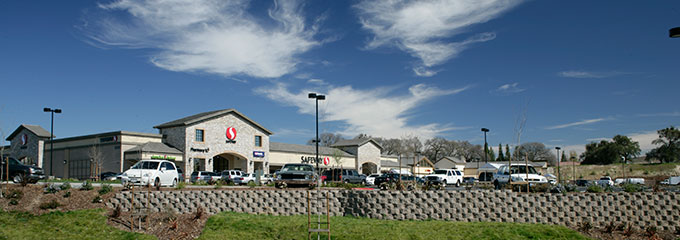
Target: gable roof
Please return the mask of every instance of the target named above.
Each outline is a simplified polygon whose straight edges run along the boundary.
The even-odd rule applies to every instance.
[[[372,142],[382,150],[384,148],[377,141],[372,138],[367,138],[369,139],[357,139],[345,140],[341,140],[330,146],[333,147],[338,147],[357,146],[361,146],[369,142]]]
[[[41,138],[50,138],[51,133],[47,131],[41,127],[37,125],[22,124],[11,134],[6,138],[7,141],[11,141],[22,129],[26,129],[31,132],[37,136]]]
[[[263,131],[269,135],[272,135],[273,133],[256,122],[247,117],[234,109],[222,109],[224,110],[219,110],[200,113],[168,122],[155,126],[154,128],[160,129],[178,126],[186,126],[195,124],[215,118],[223,116],[232,113],[240,117],[249,123],[259,128]]]
[[[505,161],[489,161],[488,164],[492,164],[494,166],[498,166],[505,165],[509,162]],[[466,168],[477,168],[477,162],[467,162],[466,164]],[[539,167],[543,168],[543,164],[534,162],[528,160],[528,164],[535,167]],[[525,164],[525,162],[523,161],[512,161],[511,164]],[[479,167],[481,168],[488,163],[480,162],[479,162]]]
[[[448,161],[458,164],[465,164],[466,162],[462,159],[450,156],[446,156],[439,160],[442,161]]]
[[[276,151],[279,152],[304,153],[307,154],[315,154],[316,150],[315,146],[309,145],[290,144],[286,143],[274,142],[269,142],[269,151],[272,152]],[[336,148],[334,148],[319,146],[319,155],[333,155],[337,151],[344,157],[355,157],[351,154]]]
[[[148,142],[141,145],[139,145],[130,149],[124,152],[147,152],[162,153],[181,154],[183,153],[179,150],[175,148],[169,146],[163,143],[153,142]]]

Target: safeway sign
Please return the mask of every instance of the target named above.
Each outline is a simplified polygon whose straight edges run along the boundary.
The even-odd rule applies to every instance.
[[[324,157],[323,162],[324,165],[329,165],[330,161],[329,157]]]

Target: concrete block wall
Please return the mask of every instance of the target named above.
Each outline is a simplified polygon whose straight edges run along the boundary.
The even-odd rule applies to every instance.
[[[552,194],[548,193],[528,194],[489,190],[467,191],[366,191],[332,190],[322,192],[321,197],[324,204],[312,204],[312,211],[326,211],[324,193],[329,195],[330,215],[335,216],[353,216],[380,219],[407,220],[421,220],[430,219],[471,222],[482,221],[505,222],[540,223],[574,226],[581,222],[588,221],[595,225],[629,223],[634,227],[642,229],[648,226],[655,226],[659,229],[670,230],[680,229],[680,193],[588,193]],[[307,190],[193,190],[191,191],[151,191],[149,202],[150,210],[156,212],[171,210],[177,213],[193,213],[200,207],[210,214],[228,211],[258,214],[285,215],[303,215],[307,213]],[[130,211],[131,192],[124,192],[118,194],[106,204],[112,208],[119,206],[125,211]],[[147,205],[147,191],[135,192],[135,208]],[[312,201],[317,197],[316,191],[309,191]]]

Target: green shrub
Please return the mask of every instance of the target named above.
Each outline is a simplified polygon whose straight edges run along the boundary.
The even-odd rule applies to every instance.
[[[186,187],[186,183],[184,182],[179,182],[176,187],[177,190],[178,188],[178,190],[182,189]]]
[[[596,175],[595,171],[592,171],[588,174],[591,175]]]
[[[588,187],[586,191],[592,193],[599,193],[603,192],[602,186],[601,188],[599,185],[592,185]]]
[[[60,206],[61,206],[61,204],[55,200],[53,200],[49,202],[44,202],[39,205],[39,208],[44,210],[49,209],[55,209]]]
[[[91,181],[85,181],[81,187],[80,190],[87,191],[93,190],[93,187],[91,183],[89,182]]]
[[[108,193],[112,191],[113,190],[111,186],[112,185],[107,184],[103,184],[100,190],[98,191],[100,195],[103,195]]]
[[[16,199],[11,199],[9,202],[10,205],[18,205],[19,201]]]
[[[68,191],[62,196],[65,198],[67,198],[71,196],[71,192],[69,191]]]
[[[222,181],[217,181],[215,185],[214,184],[214,189],[220,189],[222,186]]]
[[[97,195],[92,201],[92,203],[99,203],[103,202],[102,197],[101,199],[100,195]]]
[[[649,175],[649,171],[647,170],[646,170],[642,173],[645,175]]]
[[[9,192],[5,192],[4,197],[8,199],[14,199],[19,200],[22,198],[23,194],[23,193],[21,190],[17,189],[11,189],[13,190],[9,190]]]
[[[257,186],[257,184],[251,181],[252,182],[248,182],[247,185],[248,186],[251,188],[253,188]]]
[[[50,184],[45,187],[44,192],[46,194],[52,194],[56,193],[60,191],[60,188],[58,187],[54,184]]]
[[[622,185],[623,190],[626,192],[630,193],[634,192],[638,192],[642,191],[642,187],[637,184],[626,183]]]
[[[61,191],[62,190],[67,190],[71,189],[71,186],[69,182],[66,182],[64,183],[60,186]]]

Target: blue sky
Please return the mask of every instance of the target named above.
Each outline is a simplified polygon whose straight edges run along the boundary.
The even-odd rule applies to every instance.
[[[40,125],[49,130],[50,118],[42,107],[62,108],[64,112],[55,117],[55,136],[65,137],[120,130],[156,133],[154,125],[204,111],[235,108],[274,132],[272,141],[304,144],[314,134],[314,102],[306,98],[308,92],[325,93],[328,99],[320,103],[321,131],[339,133],[349,138],[361,133],[391,138],[418,136],[423,140],[434,136],[483,143],[482,126],[491,129],[488,136],[490,146],[516,143],[516,119],[526,111],[526,124],[521,140],[542,142],[551,147],[557,146],[582,152],[585,144],[623,134],[639,141],[643,150],[649,150],[656,130],[678,124],[680,113],[677,102],[680,39],[668,38],[668,29],[680,26],[680,1],[474,1],[441,1],[253,1],[0,1],[0,79],[3,99],[0,103],[0,127],[6,136],[22,123]]]

